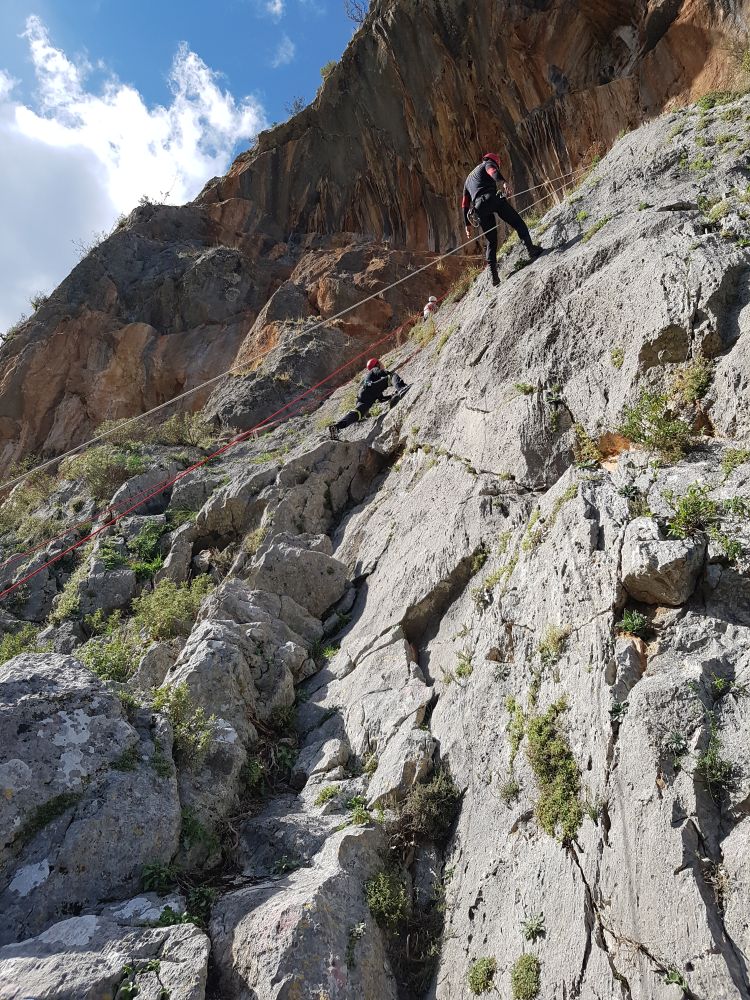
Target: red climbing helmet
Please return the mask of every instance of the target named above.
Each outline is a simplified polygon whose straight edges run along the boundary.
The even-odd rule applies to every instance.
[[[500,169],[500,159],[497,153],[490,152],[483,155],[483,161],[489,160],[493,162],[498,169]]]
[[[380,367],[379,359],[375,358],[368,359],[368,361],[366,366],[368,370],[372,370],[376,367]]]

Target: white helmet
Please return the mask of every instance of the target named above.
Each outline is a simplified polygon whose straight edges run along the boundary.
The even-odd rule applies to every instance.
[[[429,302],[437,302],[437,299],[434,295],[429,297]]]

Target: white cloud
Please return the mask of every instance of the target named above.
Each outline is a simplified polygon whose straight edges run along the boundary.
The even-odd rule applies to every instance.
[[[275,54],[271,62],[272,68],[278,68],[282,66],[287,65],[293,61],[296,49],[294,44],[288,36],[284,34],[278,46]]]
[[[279,20],[282,16],[284,12],[284,0],[266,0],[265,7],[266,12],[272,16],[275,20]]]
[[[62,51],[54,47],[41,20],[31,16],[25,27],[37,88],[35,107],[13,100],[14,81],[0,68],[0,210],[5,238],[0,245],[0,332],[28,308],[28,295],[38,290],[50,291],[75,263],[76,254],[71,241],[111,227],[118,214],[130,211],[142,196],[177,204],[194,197],[209,178],[225,171],[237,142],[249,140],[265,123],[263,108],[250,96],[238,101],[218,85],[217,74],[183,43],[175,55],[169,78],[172,97],[168,106],[148,107],[137,90],[111,76],[99,94],[86,89],[88,66],[74,64]]]

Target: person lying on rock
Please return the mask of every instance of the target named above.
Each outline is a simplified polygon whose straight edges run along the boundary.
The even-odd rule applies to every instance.
[[[535,260],[543,251],[541,247],[534,244],[526,225],[521,217],[510,204],[507,199],[513,192],[511,184],[501,175],[499,156],[495,153],[486,153],[481,161],[466,178],[462,202],[463,216],[467,240],[472,238],[469,223],[469,213],[473,208],[487,241],[485,257],[491,273],[493,287],[498,285],[497,258],[498,234],[496,216],[515,229],[520,239],[524,244],[531,259]],[[503,185],[503,194],[498,193],[497,186],[500,181]]]
[[[376,402],[388,401],[391,409],[395,406],[409,387],[396,372],[388,372],[377,358],[372,358],[367,363],[367,373],[360,388],[357,398],[355,408],[347,413],[338,421],[329,427],[330,438],[337,440],[339,431],[363,419]],[[386,395],[386,390],[392,385],[395,391],[391,395]]]

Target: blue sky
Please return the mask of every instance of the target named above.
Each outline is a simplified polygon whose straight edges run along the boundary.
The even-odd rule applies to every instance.
[[[5,239],[0,246],[0,334],[28,308],[28,297],[36,291],[50,292],[76,262],[75,244],[110,228],[120,214],[129,211],[142,195],[178,203],[194,197],[208,178],[224,171],[237,151],[246,148],[256,130],[289,117],[286,107],[296,96],[311,102],[321,81],[320,66],[342,54],[355,28],[345,14],[341,0],[47,0],[0,0],[0,203]]]

